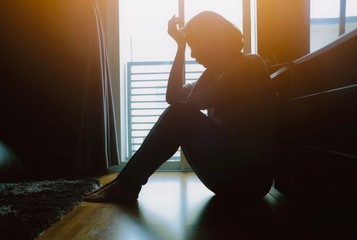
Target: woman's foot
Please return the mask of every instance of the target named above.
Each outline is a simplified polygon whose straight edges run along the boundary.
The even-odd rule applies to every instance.
[[[115,179],[103,185],[99,188],[96,190],[86,194],[85,197],[96,194],[98,192],[102,191],[106,188],[116,183],[117,181],[117,179]]]
[[[132,202],[137,200],[138,198],[138,193],[135,193],[129,190],[121,184],[120,185],[117,181],[113,181],[108,184],[105,185],[98,190],[94,192],[91,193],[84,198],[84,201],[91,202]]]

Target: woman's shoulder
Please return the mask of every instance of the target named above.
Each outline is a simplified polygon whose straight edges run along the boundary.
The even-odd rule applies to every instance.
[[[244,54],[238,58],[234,60],[230,66],[230,67],[234,68],[242,66],[251,65],[266,65],[262,58],[259,54]]]
[[[245,54],[238,58],[230,64],[226,71],[228,73],[236,73],[240,75],[245,74],[243,75],[247,74],[251,75],[253,72],[253,75],[258,73],[259,72],[260,74],[264,73],[264,75],[269,73],[268,68],[266,64],[260,55],[256,54]]]

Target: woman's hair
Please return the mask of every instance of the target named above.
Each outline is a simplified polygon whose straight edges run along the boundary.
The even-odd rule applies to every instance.
[[[188,39],[202,41],[202,39],[206,41],[211,41],[215,44],[222,44],[232,50],[236,50],[241,51],[244,45],[243,40],[243,36],[239,28],[229,21],[220,15],[214,12],[209,11],[205,11],[198,14],[191,19],[182,30]]]

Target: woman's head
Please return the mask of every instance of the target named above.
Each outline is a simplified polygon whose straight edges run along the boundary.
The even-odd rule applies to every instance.
[[[205,11],[193,17],[186,25],[182,31],[183,31],[186,37],[186,40],[192,51],[191,55],[200,63],[204,65],[210,65],[214,61],[219,61],[223,58],[240,54],[243,47],[243,36],[240,30],[233,24],[218,14],[210,11]]]

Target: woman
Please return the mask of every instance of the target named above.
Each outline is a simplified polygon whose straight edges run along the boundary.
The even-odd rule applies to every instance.
[[[239,29],[221,16],[213,12],[202,12],[191,19],[183,29],[179,31],[179,27],[183,24],[182,20],[174,16],[168,21],[168,34],[177,42],[177,52],[169,77],[166,95],[166,99],[170,106],[166,109],[152,129],[141,146],[115,180],[88,196],[85,200],[96,202],[119,201],[133,201],[137,200],[141,188],[158,167],[172,156],[180,146],[193,170],[207,188],[219,196],[233,197],[238,192],[240,198],[259,198],[263,196],[269,191],[273,177],[275,136],[274,135],[274,94],[271,88],[269,74],[266,66],[258,55],[246,55],[241,52],[243,47],[243,37]],[[184,59],[186,44],[191,48],[191,55],[199,63],[207,68],[195,84],[184,84]],[[201,113],[201,109],[208,109],[208,116]]]

